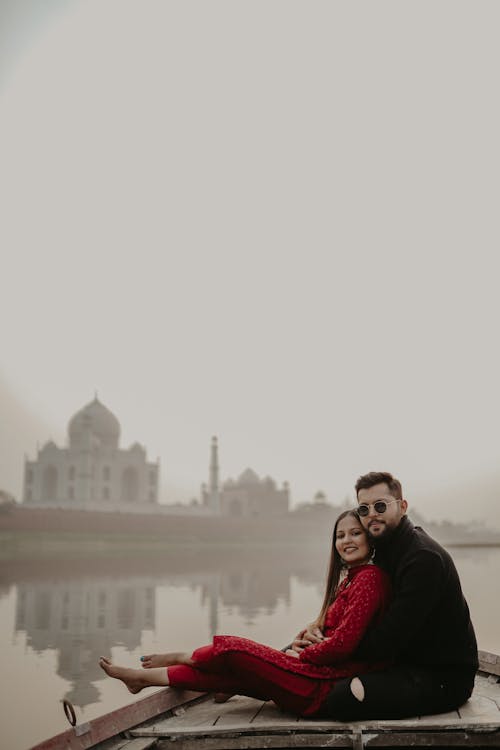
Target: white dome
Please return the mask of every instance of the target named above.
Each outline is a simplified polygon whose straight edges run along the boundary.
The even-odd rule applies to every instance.
[[[96,396],[93,401],[88,404],[74,415],[69,422],[68,431],[70,445],[75,445],[81,442],[84,433],[88,430],[104,445],[110,447],[118,447],[118,443],[120,435],[120,425],[118,420],[111,411],[100,402]]]

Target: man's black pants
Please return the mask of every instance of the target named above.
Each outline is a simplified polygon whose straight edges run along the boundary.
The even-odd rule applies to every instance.
[[[465,703],[472,693],[474,678],[473,674],[438,675],[423,669],[411,666],[405,667],[400,666],[358,676],[364,687],[365,698],[361,702],[351,692],[351,683],[354,678],[347,678],[339,681],[334,687],[323,704],[319,715],[326,718],[348,721],[367,719],[397,719],[446,712],[457,708]]]

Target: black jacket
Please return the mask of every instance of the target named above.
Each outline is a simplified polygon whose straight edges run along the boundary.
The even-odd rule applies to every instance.
[[[379,623],[370,627],[359,648],[356,656],[373,660],[390,658],[397,664],[422,667],[444,677],[454,675],[472,679],[478,667],[477,644],[467,604],[463,596],[457,571],[450,554],[420,527],[415,527],[407,517],[403,516],[399,525],[390,536],[375,541],[375,562],[389,573],[393,586],[393,598],[385,615]]]

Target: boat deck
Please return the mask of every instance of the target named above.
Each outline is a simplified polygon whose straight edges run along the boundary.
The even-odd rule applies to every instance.
[[[331,747],[360,749],[410,746],[455,747],[500,747],[500,686],[493,677],[478,676],[473,697],[459,710],[440,715],[416,717],[404,720],[370,721],[344,723],[331,721],[298,719],[282,712],[273,704],[238,696],[233,697],[226,704],[216,704],[211,697],[204,702],[175,709],[171,715],[130,731],[130,742],[123,745],[123,750],[169,749],[182,750],[221,750],[255,748],[320,748]]]
[[[356,750],[373,748],[432,747],[436,750],[443,748],[500,748],[500,656],[480,651],[480,669],[471,699],[457,710],[449,713],[398,720],[380,720],[345,723],[320,719],[301,719],[281,711],[272,703],[236,696],[222,704],[214,702],[214,696],[166,688],[85,724],[79,725],[37,745],[33,750],[164,750],[241,750],[257,748],[352,748]]]

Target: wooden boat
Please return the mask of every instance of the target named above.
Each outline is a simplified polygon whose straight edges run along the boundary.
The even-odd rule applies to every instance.
[[[345,723],[333,721],[302,719],[283,713],[271,703],[237,696],[222,704],[215,703],[211,695],[165,688],[143,699],[84,724],[76,725],[70,705],[66,704],[66,714],[75,727],[35,746],[32,750],[164,750],[241,750],[257,748],[351,748],[358,750],[367,748],[432,747],[436,749],[454,747],[483,748],[500,747],[500,657],[480,650],[480,666],[473,695],[469,701],[457,710],[444,714],[399,720],[369,721]]]

